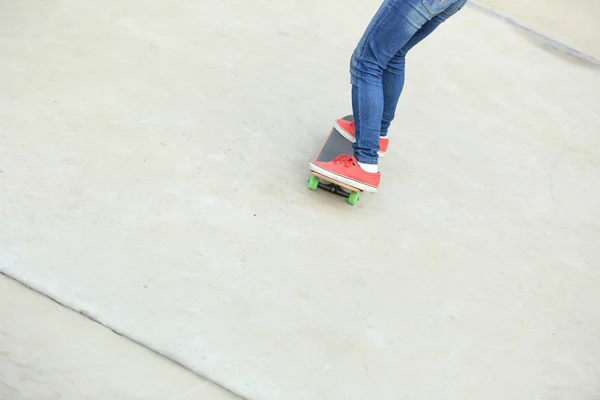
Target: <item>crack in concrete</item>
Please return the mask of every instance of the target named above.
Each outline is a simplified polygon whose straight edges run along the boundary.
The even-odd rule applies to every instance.
[[[142,343],[111,327],[106,325],[84,312],[76,309],[46,294],[15,277],[3,271],[0,271],[0,275],[1,275],[46,298],[57,304],[83,316],[89,320],[99,325],[108,329],[114,333],[126,339],[131,342],[148,350],[160,357],[180,367],[201,379],[208,382],[234,396],[242,400],[250,400],[226,387],[215,380],[196,372],[178,361]]]
[[[568,45],[543,34],[532,29],[515,19],[482,5],[475,1],[470,0],[467,4],[470,8],[490,16],[500,19],[509,24],[541,40],[553,48],[561,52],[577,58],[595,66],[600,68],[600,60],[588,54],[582,52]]]

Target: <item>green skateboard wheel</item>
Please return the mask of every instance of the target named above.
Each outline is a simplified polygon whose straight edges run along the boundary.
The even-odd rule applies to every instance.
[[[308,188],[313,191],[315,191],[318,187],[320,180],[319,178],[313,175],[309,180],[308,183]]]
[[[348,199],[348,203],[352,205],[356,205],[358,202],[360,197],[360,193],[358,192],[353,192],[349,195]]]

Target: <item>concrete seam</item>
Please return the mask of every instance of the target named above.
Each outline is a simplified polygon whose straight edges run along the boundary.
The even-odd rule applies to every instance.
[[[81,315],[87,319],[105,328],[135,344],[144,348],[164,359],[188,371],[201,379],[210,383],[232,395],[237,397],[242,400],[249,400],[249,399],[229,389],[215,380],[194,371],[185,365],[173,358],[161,353],[154,349],[99,321],[92,316],[82,311],[77,310],[70,306],[58,300],[4,271],[0,271],[0,275],[1,275],[46,298],[59,305]]]
[[[513,18],[495,11],[492,9],[482,5],[475,1],[470,0],[467,4],[471,8],[488,15],[502,20],[507,23],[516,27],[542,40],[554,48],[558,50],[597,66],[600,66],[600,60],[599,60],[592,56],[582,52],[564,43],[538,32]]]

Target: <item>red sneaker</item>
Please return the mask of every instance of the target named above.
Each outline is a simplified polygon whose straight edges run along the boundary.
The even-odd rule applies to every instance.
[[[329,162],[324,162],[314,161],[310,163],[310,169],[315,172],[329,178],[360,190],[372,193],[376,192],[377,188],[379,187],[381,175],[380,173],[370,173],[363,170],[359,165],[355,158],[346,154],[340,154],[333,160]]]
[[[335,127],[337,132],[339,133],[352,143],[356,143],[355,130],[355,124],[354,120],[350,121],[343,119],[337,119],[335,123]]]
[[[350,121],[343,119],[338,119],[335,123],[335,130],[339,133],[352,143],[356,143],[355,130],[355,124],[354,120]],[[389,141],[388,137],[380,137],[380,148],[378,152],[379,156],[384,156],[387,152]]]
[[[384,156],[387,152],[389,141],[389,139],[386,135],[385,137],[381,136],[380,137],[380,147],[379,154],[380,156]]]

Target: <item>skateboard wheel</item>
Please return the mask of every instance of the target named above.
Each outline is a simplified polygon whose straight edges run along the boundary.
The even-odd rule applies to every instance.
[[[360,193],[358,192],[353,192],[349,195],[348,199],[348,203],[352,205],[356,205],[358,202],[360,197]]]
[[[318,187],[320,180],[319,178],[313,175],[309,180],[308,183],[308,188],[313,191],[315,191]]]

